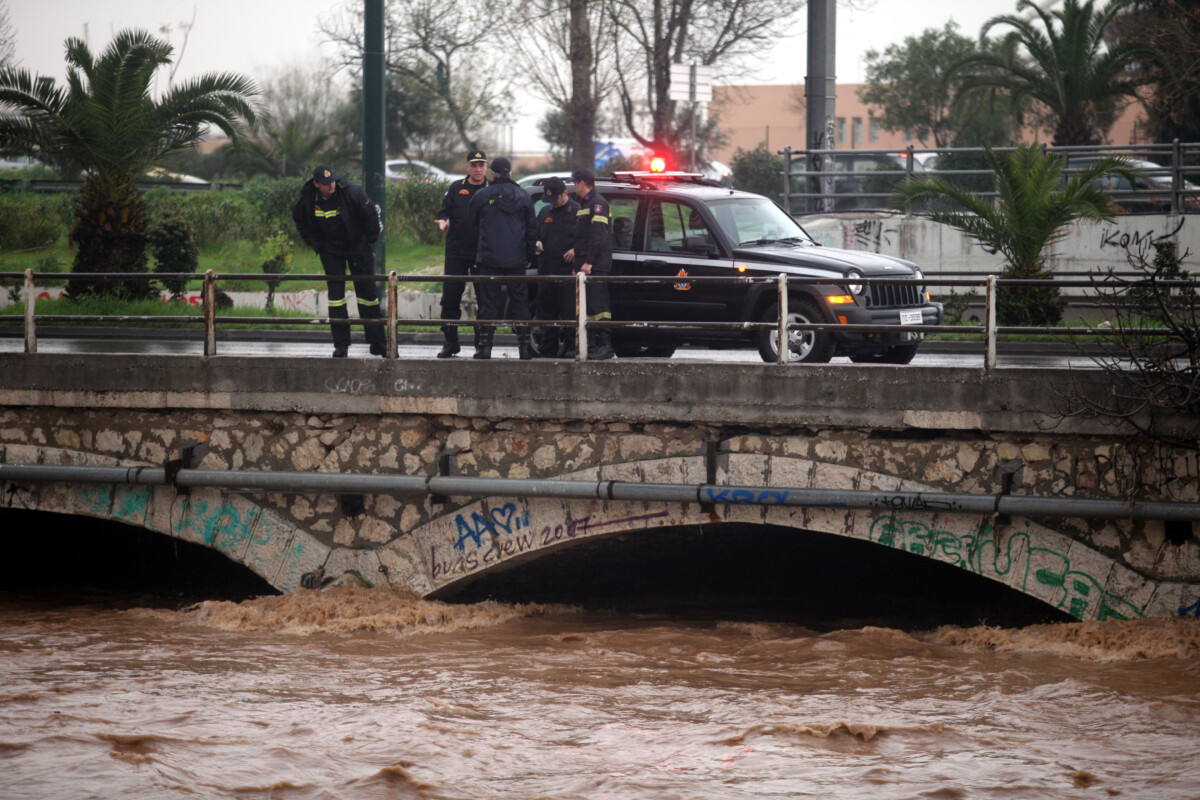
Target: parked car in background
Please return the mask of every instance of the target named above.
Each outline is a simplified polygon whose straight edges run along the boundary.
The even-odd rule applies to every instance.
[[[572,183],[572,174],[568,171],[562,172],[547,172],[537,173],[522,177],[516,182],[523,187],[528,187],[535,184],[542,185],[549,177],[559,177],[568,183]]]
[[[398,182],[412,180],[423,182],[443,182],[448,183],[455,178],[438,167],[423,161],[412,159],[394,159],[385,162],[386,179],[391,182]]]
[[[720,186],[700,176],[668,173],[618,173],[597,179],[597,188],[610,204],[614,276],[670,278],[664,281],[609,283],[614,320],[673,323],[671,328],[638,327],[613,329],[613,344],[619,356],[670,357],[681,343],[715,346],[756,346],[765,362],[777,360],[778,337],[775,329],[745,330],[742,323],[778,323],[778,275],[821,279],[817,283],[788,286],[788,320],[792,323],[830,323],[833,328],[789,331],[790,362],[823,363],[840,354],[862,362],[904,364],[911,361],[925,335],[918,331],[860,333],[838,330],[839,325],[862,324],[921,326],[941,324],[943,306],[930,300],[916,264],[886,255],[827,247],[817,244],[791,216],[766,197]],[[698,277],[767,278],[761,281],[710,282],[690,280]],[[916,279],[906,284],[865,284],[863,278]],[[542,184],[535,181],[527,188],[540,213]],[[730,329],[718,330],[703,326],[713,322],[735,323]]]
[[[1125,158],[1135,169],[1141,171],[1134,181],[1118,175],[1111,175],[1098,179],[1096,185],[1111,196],[1119,211],[1135,213],[1170,213],[1174,183],[1171,168],[1146,160]],[[1190,212],[1200,212],[1200,186],[1183,179],[1181,189],[1186,193],[1182,199],[1183,210]],[[1093,164],[1105,157],[1101,155],[1068,156],[1064,177]]]
[[[925,167],[916,159],[909,166],[907,152],[861,151],[845,151],[833,155],[833,176],[823,176],[822,181],[830,181],[834,196],[832,208],[819,210],[845,211],[859,209],[881,210],[887,208],[887,197],[898,183],[911,174],[925,173]],[[794,156],[790,171],[789,196],[790,212],[796,214],[810,211],[810,198],[796,197],[810,192],[805,158]]]

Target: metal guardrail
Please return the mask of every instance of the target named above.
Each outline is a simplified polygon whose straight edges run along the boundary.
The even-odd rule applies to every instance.
[[[984,148],[947,148],[935,149],[915,148],[910,145],[903,149],[797,150],[787,147],[776,152],[783,158],[781,195],[784,208],[792,212],[792,200],[799,200],[808,207],[806,211],[794,213],[822,213],[835,210],[839,200],[880,200],[874,210],[885,210],[891,192],[837,192],[837,179],[861,179],[877,176],[901,179],[919,175],[941,176],[949,179],[993,175],[990,169],[952,169],[926,168],[920,164],[920,155],[941,158],[948,155],[983,154]],[[1200,213],[1200,143],[1183,143],[1177,139],[1170,144],[1078,146],[1065,147],[1042,146],[1044,151],[1060,154],[1068,159],[1101,156],[1114,156],[1158,163],[1162,166],[1142,170],[1145,177],[1170,178],[1170,188],[1165,190],[1143,187],[1109,192],[1119,205],[1121,200],[1161,205],[1162,208],[1149,213]],[[829,169],[835,160],[855,157],[876,158],[903,162],[894,169],[875,169],[864,171]],[[820,191],[792,192],[793,181],[805,181],[811,178],[821,183]],[[826,170],[794,170],[795,163],[806,165],[810,157],[823,159]],[[1015,152],[1016,147],[995,147],[993,153]],[[1065,175],[1077,174],[1081,168],[1068,164]],[[982,191],[976,193],[983,197],[996,197],[996,192]],[[869,206],[854,206],[858,210],[871,210]]]
[[[696,329],[737,332],[771,330],[777,337],[778,365],[790,363],[789,332],[833,329],[850,333],[947,333],[984,335],[984,371],[995,370],[997,337],[1004,335],[1024,335],[1117,337],[1127,332],[1102,327],[1074,328],[997,325],[996,302],[999,289],[1009,287],[1095,288],[1099,279],[1011,279],[991,275],[981,278],[943,278],[927,275],[922,279],[870,278],[856,276],[851,280],[786,276],[688,276],[688,283],[775,284],[779,317],[771,322],[722,322],[595,320],[587,319],[587,286],[592,283],[675,283],[678,276],[589,276],[581,272],[573,276],[457,276],[399,275],[394,271],[373,277],[306,274],[288,275],[286,279],[331,283],[369,279],[387,284],[386,318],[376,319],[337,319],[325,317],[242,317],[217,315],[217,280],[247,280],[276,281],[278,277],[207,271],[203,274],[203,316],[158,316],[37,315],[35,278],[63,279],[62,273],[36,273],[31,269],[24,272],[0,272],[0,281],[24,279],[24,315],[0,315],[0,322],[24,320],[24,352],[37,353],[37,323],[157,322],[204,325],[203,356],[217,355],[217,325],[386,325],[386,359],[398,359],[398,327],[411,327],[572,327],[575,331],[577,361],[587,361],[587,328]],[[985,320],[979,325],[796,323],[788,321],[789,286],[829,284],[907,286],[984,287]],[[403,319],[398,317],[399,283],[500,282],[558,283],[573,281],[576,291],[576,318],[572,320],[477,320]],[[99,273],[70,275],[71,281],[195,280],[196,274]],[[1160,287],[1200,289],[1200,280],[1156,281]],[[1147,336],[1169,336],[1174,332],[1166,328],[1140,328],[1138,333]]]

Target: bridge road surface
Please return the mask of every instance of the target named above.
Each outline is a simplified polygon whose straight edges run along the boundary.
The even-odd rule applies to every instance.
[[[200,355],[203,351],[202,341],[193,337],[178,338],[168,335],[152,335],[147,338],[134,338],[127,329],[118,337],[109,338],[90,334],[78,337],[62,336],[59,331],[39,333],[37,344],[38,353],[155,354]],[[997,367],[1094,369],[1098,366],[1091,358],[1080,354],[1069,345],[1001,345],[997,358]],[[330,357],[333,347],[327,340],[315,341],[310,337],[263,341],[229,341],[217,339],[217,355],[224,357],[272,358],[303,357]],[[917,366],[983,369],[984,358],[981,344],[940,343],[930,342],[923,346],[912,363]],[[696,347],[680,347],[672,359],[724,363],[764,363],[754,348],[713,349]],[[441,336],[410,336],[402,339],[397,351],[400,360],[434,359],[441,346]],[[493,359],[518,359],[515,338],[500,336],[493,351]],[[6,330],[0,337],[0,352],[23,352],[25,343],[21,337]],[[356,337],[349,358],[377,359],[368,354],[367,345]],[[470,359],[473,351],[468,336],[463,351],[455,358]],[[848,358],[840,357],[829,362],[834,366],[856,367]],[[662,359],[637,359],[658,361]]]

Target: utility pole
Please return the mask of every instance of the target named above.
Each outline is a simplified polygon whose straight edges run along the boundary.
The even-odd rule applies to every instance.
[[[385,165],[386,155],[385,118],[386,86],[385,82],[384,21],[384,0],[365,0],[364,7],[363,100],[363,169],[364,187],[368,195],[379,208],[382,224],[386,219],[386,186]],[[375,269],[378,274],[384,273],[386,264],[386,224],[375,245]]]
[[[810,152],[806,159],[809,177],[807,191],[811,194],[832,194],[832,179],[813,175],[813,173],[832,170],[832,157],[811,156],[811,150],[832,150],[834,146],[836,83],[835,41],[836,33],[836,0],[808,0],[808,50],[805,89],[807,120],[807,138],[806,147]],[[811,198],[807,205],[809,211],[821,210],[827,198]],[[790,158],[786,170],[791,173]]]

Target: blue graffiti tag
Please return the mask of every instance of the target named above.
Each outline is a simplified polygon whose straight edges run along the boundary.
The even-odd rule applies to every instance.
[[[710,502],[717,502],[729,504],[748,504],[777,505],[785,504],[788,498],[788,492],[784,490],[765,490],[757,492],[741,489],[721,489],[711,486],[706,486],[704,490]]]
[[[464,551],[467,539],[471,540],[476,547],[483,547],[483,533],[488,533],[494,539],[499,537],[501,533],[511,534],[529,526],[529,514],[527,510],[519,514],[515,503],[509,502],[498,508],[491,509],[486,516],[478,511],[472,511],[468,520],[461,514],[456,515],[455,524],[458,537],[454,544],[455,549]]]
[[[1190,615],[1197,618],[1200,618],[1200,597],[1198,597],[1195,602],[1188,606],[1180,607],[1177,612],[1179,616],[1186,616]]]

